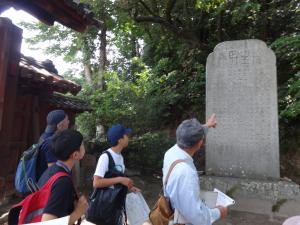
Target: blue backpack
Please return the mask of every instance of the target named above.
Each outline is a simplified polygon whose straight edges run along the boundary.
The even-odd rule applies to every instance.
[[[36,177],[36,167],[39,150],[39,144],[33,144],[28,150],[24,151],[22,156],[18,164],[18,165],[15,176],[15,187],[18,192],[24,195],[26,195],[30,193],[32,193],[38,190],[38,187],[36,183],[37,182]]]

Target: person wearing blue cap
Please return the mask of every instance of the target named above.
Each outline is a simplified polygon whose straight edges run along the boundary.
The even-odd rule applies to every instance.
[[[132,128],[126,128],[120,124],[115,124],[108,130],[107,137],[109,143],[111,147],[104,152],[108,152],[112,157],[114,161],[115,165],[115,169],[124,174],[125,170],[124,160],[121,153],[128,145],[129,139],[128,135],[132,132]],[[104,178],[109,169],[109,158],[108,154],[102,154],[99,158],[96,169],[94,174],[93,187],[95,188],[99,188],[111,186],[115,184],[120,183],[128,187],[129,190],[134,191],[139,191],[139,189],[133,186],[133,182],[130,178],[124,177]]]
[[[103,152],[103,153],[99,158],[96,169],[94,175],[93,183],[93,187],[96,188],[114,187],[114,185],[121,184],[127,187],[131,191],[136,192],[141,190],[135,187],[133,181],[129,178],[124,176],[125,168],[124,161],[123,157],[121,153],[128,145],[129,138],[128,136],[133,130],[129,128],[126,128],[120,124],[115,124],[108,130],[107,137],[109,143],[111,147],[107,150]],[[116,220],[122,221],[122,215],[113,215],[119,218]],[[119,199],[118,199],[118,201],[124,201]],[[113,168],[111,167],[113,163]]]
[[[69,120],[67,115],[64,110],[53,110],[48,113],[47,118],[47,125],[43,133],[40,137],[39,142],[39,152],[37,160],[36,175],[38,180],[46,169],[50,166],[54,164],[57,160],[53,153],[52,149],[51,140],[53,135],[58,132],[67,129],[69,125]]]

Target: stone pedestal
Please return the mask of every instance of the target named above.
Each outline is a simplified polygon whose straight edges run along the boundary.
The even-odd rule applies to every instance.
[[[201,190],[213,190],[213,188],[217,188],[233,198],[236,202],[230,209],[238,211],[248,212],[273,216],[280,217],[289,217],[299,215],[300,211],[300,189],[298,185],[292,182],[284,181],[267,181],[252,179],[250,179],[209,176],[201,176],[200,180],[201,182]]]

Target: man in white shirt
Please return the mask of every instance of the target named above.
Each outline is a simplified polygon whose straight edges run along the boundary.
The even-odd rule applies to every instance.
[[[200,199],[200,185],[197,171],[193,162],[193,156],[204,144],[205,138],[208,128],[214,128],[216,125],[216,120],[214,115],[212,115],[204,126],[196,119],[184,120],[178,127],[176,131],[176,135],[177,143],[165,153],[163,168],[163,180],[164,182],[170,167],[175,160],[185,160],[177,164],[176,164],[169,177],[167,185],[164,188],[164,192],[165,196],[170,198],[171,204],[175,211],[174,216],[174,224],[203,225],[210,225],[215,221],[221,218],[225,218],[227,214],[227,208],[220,206],[213,209],[208,208]]]

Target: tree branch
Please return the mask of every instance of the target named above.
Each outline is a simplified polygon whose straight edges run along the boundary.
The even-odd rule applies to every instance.
[[[159,10],[157,6],[157,1],[156,0],[152,0],[151,2],[152,4],[151,5],[152,11],[157,12],[158,15],[160,15],[159,12]]]
[[[99,65],[98,78],[97,82],[97,86],[100,90],[104,90],[104,78],[105,70],[107,62],[107,55],[106,49],[107,43],[106,34],[107,30],[106,26],[104,26],[101,28],[101,32],[99,36],[100,40],[100,50]]]
[[[138,1],[143,5],[143,6],[151,15],[156,16],[156,14],[152,12],[152,10],[148,7],[146,3],[141,0]]]
[[[139,23],[140,22],[147,22],[156,23],[163,24],[164,22],[163,18],[158,16],[155,17],[151,16],[137,16],[133,18],[135,19],[134,20]]]
[[[145,23],[155,23],[159,24],[173,33],[179,38],[184,40],[195,47],[202,48],[206,48],[207,46],[207,44],[203,43],[201,43],[199,38],[198,38],[196,34],[195,35],[192,31],[182,28],[184,27],[179,27],[175,26],[171,23],[167,21],[163,18],[159,16],[154,16],[156,17],[150,16],[136,16],[133,18],[136,22],[140,23],[144,22]]]
[[[173,9],[176,2],[176,0],[169,0],[167,3],[165,17],[166,15],[166,20],[170,22],[171,20],[171,15],[172,9]]]

